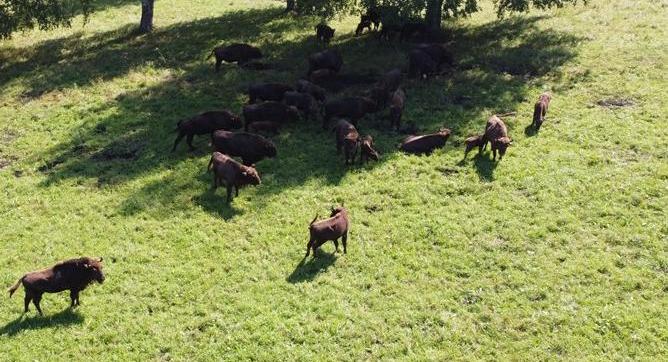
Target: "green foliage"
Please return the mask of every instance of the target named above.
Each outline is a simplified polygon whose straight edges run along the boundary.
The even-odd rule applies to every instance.
[[[63,26],[67,27],[71,26],[71,19],[76,15],[80,13],[87,15],[90,10],[91,0],[0,0],[0,38],[7,38],[17,31],[23,31],[38,28],[41,30],[48,30],[59,26]]]

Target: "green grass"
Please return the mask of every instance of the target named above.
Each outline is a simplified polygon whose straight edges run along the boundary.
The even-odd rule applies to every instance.
[[[227,207],[223,191],[211,192],[206,138],[197,139],[197,151],[169,153],[176,120],[208,109],[227,108],[238,112],[246,100],[241,92],[248,83],[264,80],[293,81],[306,71],[306,55],[318,49],[311,34],[317,19],[282,17],[279,2],[166,1],[156,3],[156,32],[142,37],[133,33],[140,9],[135,2],[118,1],[98,4],[87,26],[77,19],[71,29],[19,34],[0,46],[0,285],[11,286],[21,274],[79,255],[104,255],[107,281],[82,292],[80,309],[68,311],[68,293],[46,295],[42,303],[46,316],[22,315],[22,296],[0,299],[0,360],[102,359],[107,360],[208,360],[513,359],[625,359],[658,360],[668,358],[668,217],[667,53],[665,5],[657,1],[593,0],[587,5],[496,19],[490,2],[474,17],[445,25],[459,64],[456,73],[428,81],[406,81],[408,103],[405,118],[430,131],[447,125],[454,132],[446,148],[428,157],[406,156],[395,151],[401,136],[384,130],[379,118],[362,121],[362,132],[374,135],[383,154],[380,163],[346,168],[336,155],[332,134],[322,132],[318,124],[298,123],[275,138],[280,156],[257,164],[264,183],[245,190]],[[369,37],[353,38],[354,17],[337,20],[334,44],[345,55],[344,73],[376,74],[404,64],[407,45],[381,44]],[[330,242],[317,259],[303,259],[310,219],[343,202],[353,218],[348,255],[334,255]],[[507,120],[514,143],[501,163],[493,163],[488,153],[462,161],[464,137],[481,131],[490,113],[518,112]],[[205,58],[213,45],[243,40],[261,46],[277,70],[254,73],[227,66],[217,75]],[[537,96],[546,89],[554,93],[549,115],[539,135],[526,131]],[[596,102],[614,97],[633,100],[629,107],[602,107]]]

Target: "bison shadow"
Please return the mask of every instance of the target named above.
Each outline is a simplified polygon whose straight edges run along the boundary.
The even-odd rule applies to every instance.
[[[495,169],[499,164],[500,160],[494,161],[492,158],[491,152],[489,149],[475,155],[473,159],[475,167],[481,181],[488,182],[494,181],[494,176],[493,174]]]
[[[316,257],[309,256],[303,258],[293,271],[286,279],[290,283],[294,284],[303,282],[312,281],[319,274],[327,270],[332,265],[333,265],[337,258],[335,254],[326,252],[319,248]]]
[[[84,320],[83,316],[71,308],[66,308],[66,309],[56,314],[44,316],[39,316],[39,315],[28,317],[24,314],[0,328],[0,335],[14,336],[24,330],[35,330],[54,327],[59,328],[75,324],[81,324]]]

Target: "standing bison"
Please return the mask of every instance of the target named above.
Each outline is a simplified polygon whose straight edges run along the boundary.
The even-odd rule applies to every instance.
[[[316,250],[327,241],[333,241],[336,248],[336,252],[339,252],[339,248],[338,239],[341,237],[344,253],[347,253],[347,240],[350,222],[347,210],[341,206],[337,208],[333,208],[329,219],[327,219],[316,222],[318,215],[313,219],[309,226],[309,231],[310,235],[308,243],[305,257],[308,257],[312,249],[314,258],[316,255]]]
[[[334,129],[336,136],[336,143],[337,153],[340,154],[342,149],[343,149],[345,157],[345,163],[346,165],[354,163],[354,162],[359,144],[359,134],[356,128],[352,124],[345,120],[340,120]]]
[[[336,30],[332,28],[325,24],[320,24],[316,26],[316,36],[317,40],[325,44],[329,44],[334,35],[335,31]]]
[[[323,108],[324,117],[323,118],[323,129],[327,129],[330,119],[334,117],[351,119],[350,120],[357,128],[358,120],[364,117],[365,115],[376,111],[377,107],[376,103],[371,99],[367,97],[343,97],[345,98],[336,99],[326,102]]]
[[[237,197],[240,188],[249,185],[259,185],[261,182],[260,177],[255,168],[243,165],[230,157],[219,152],[213,152],[207,170],[213,169],[213,190],[225,183],[227,194],[227,200],[228,204],[232,198],[232,193],[235,188]]]
[[[535,103],[532,124],[536,129],[538,131],[544,121],[551,99],[551,95],[548,93],[544,93],[539,96],[539,100]]]
[[[101,284],[105,279],[102,269],[102,258],[96,259],[85,257],[72,259],[61,262],[48,269],[30,272],[21,277],[9,290],[10,298],[16,290],[22,285],[25,291],[24,306],[24,313],[28,313],[30,301],[32,301],[39,314],[43,315],[40,305],[43,293],[55,293],[67,290],[70,290],[71,308],[80,305],[79,297],[79,293],[85,289],[88,285],[95,281]]]
[[[248,131],[251,123],[258,122],[273,122],[285,124],[291,121],[295,121],[300,118],[299,111],[296,107],[287,105],[276,101],[270,101],[262,103],[243,106],[243,114],[245,122],[245,130]]]
[[[263,101],[282,101],[285,93],[294,90],[292,87],[286,84],[278,83],[263,83],[261,84],[255,84],[250,86],[248,90],[249,99],[249,103],[254,103],[258,100]]]
[[[240,117],[226,110],[214,111],[206,112],[189,119],[178,122],[176,130],[178,134],[173,146],[172,151],[173,152],[182,139],[187,136],[187,143],[191,151],[194,150],[192,142],[195,135],[201,135],[210,134],[217,130],[232,130],[242,128],[242,122]]]
[[[215,70],[218,72],[223,61],[230,62],[236,62],[241,65],[255,59],[263,58],[262,52],[257,48],[247,44],[239,43],[235,43],[227,46],[222,46],[214,48],[208,58],[208,59],[214,54],[216,59]]]
[[[497,149],[499,153],[499,159],[501,160],[505,154],[508,147],[512,144],[512,140],[508,136],[507,128],[505,124],[497,115],[493,115],[487,122],[482,141],[483,149],[486,148],[487,141],[491,144],[491,148],[493,153],[493,160],[496,160]]]
[[[251,165],[265,158],[271,158],[275,157],[277,153],[275,145],[270,141],[259,135],[243,132],[215,131],[212,137],[212,147],[217,151],[232,156],[236,156],[241,158],[244,165]]]
[[[409,54],[409,75],[415,77],[422,77],[426,78],[430,75],[437,73],[438,69],[437,63],[425,52],[421,50],[413,49]]]

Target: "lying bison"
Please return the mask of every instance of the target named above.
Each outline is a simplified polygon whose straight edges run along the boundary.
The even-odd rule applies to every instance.
[[[364,117],[366,114],[374,112],[377,110],[377,105],[373,100],[367,97],[346,97],[332,100],[326,102],[323,108],[323,129],[327,129],[330,119],[334,117],[351,119],[350,120],[357,128],[358,120]]]
[[[299,111],[296,107],[291,106],[275,101],[270,101],[262,103],[243,106],[243,114],[245,122],[245,130],[248,131],[251,123],[258,122],[267,122],[265,121],[275,122],[283,124],[287,123],[291,121],[296,121],[300,118]]]
[[[409,52],[409,75],[415,77],[422,77],[426,78],[430,75],[437,73],[438,69],[438,65],[428,54],[421,50],[415,49]]]
[[[238,64],[242,64],[254,59],[258,59],[263,57],[262,52],[257,48],[247,44],[235,43],[230,45],[217,47],[213,49],[207,60],[213,55],[215,55],[216,61],[215,70],[219,71],[222,61],[231,62],[237,62]]]
[[[390,102],[390,115],[391,127],[398,129],[400,128],[401,120],[403,112],[405,106],[406,96],[404,91],[400,87],[392,94]]]
[[[317,117],[318,110],[318,106],[317,102],[314,97],[307,93],[293,92],[286,92],[284,96],[284,103],[289,106],[293,106],[303,113],[302,114],[304,119],[312,118]]]
[[[258,100],[263,101],[281,101],[283,98],[285,93],[294,90],[290,85],[279,83],[262,83],[260,84],[255,84],[250,86],[248,90],[249,99],[249,103],[254,103]]]
[[[539,100],[535,103],[533,116],[533,120],[531,125],[538,131],[543,123],[551,100],[551,95],[548,93],[544,93],[539,96]]]
[[[372,136],[366,135],[360,139],[360,163],[366,164],[370,158],[375,161],[378,161],[380,157],[379,153],[375,149],[375,148]]]
[[[201,135],[210,134],[217,130],[232,130],[242,128],[242,122],[240,117],[226,110],[214,111],[206,112],[186,120],[178,121],[176,130],[178,134],[173,146],[172,151],[173,152],[182,139],[187,136],[187,143],[191,151],[194,150],[192,143],[194,135]]]
[[[332,28],[325,24],[320,24],[315,27],[316,33],[316,39],[321,42],[325,44],[329,44],[334,35],[335,31],[336,30]]]
[[[270,141],[259,135],[243,132],[215,131],[212,136],[212,145],[214,150],[231,156],[236,156],[241,158],[244,165],[252,165],[266,158],[271,158],[275,157],[277,152],[274,144]]]
[[[496,160],[497,149],[501,160],[505,154],[508,147],[512,144],[512,140],[508,136],[507,128],[505,124],[497,115],[493,115],[487,122],[482,141],[484,150],[488,141],[491,144],[491,148],[493,153],[493,160]]]
[[[336,139],[336,143],[337,153],[340,154],[343,148],[345,159],[345,163],[346,165],[354,163],[354,162],[359,144],[359,134],[356,128],[352,124],[345,120],[340,120],[334,128]]]
[[[335,73],[339,72],[343,64],[343,59],[339,52],[331,49],[328,49],[323,51],[313,54],[308,58],[309,66],[307,75],[310,76],[314,71],[322,69],[327,69]]]
[[[316,250],[327,241],[333,241],[336,248],[336,252],[339,252],[339,248],[338,239],[341,237],[344,253],[347,253],[347,239],[350,222],[347,210],[341,206],[337,208],[333,208],[329,219],[327,219],[316,222],[318,215],[313,219],[309,226],[309,231],[310,235],[308,243],[305,257],[309,256],[312,248],[314,258],[316,255]]]
[[[232,198],[232,191],[236,188],[236,196],[238,196],[239,188],[249,185],[259,185],[261,182],[260,177],[255,168],[243,165],[230,157],[219,152],[213,152],[207,170],[213,169],[213,186],[214,190],[223,184],[225,184],[227,192],[227,200],[228,204]]]
[[[314,97],[317,101],[321,102],[325,102],[326,93],[325,89],[307,80],[301,79],[297,81],[295,89],[301,93],[305,93],[309,94]]]
[[[79,297],[79,293],[85,289],[88,285],[95,281],[101,284],[105,279],[102,269],[102,258],[96,259],[85,257],[72,259],[58,263],[50,268],[38,271],[29,272],[19,279],[9,290],[10,297],[22,284],[25,290],[24,307],[24,313],[28,313],[30,301],[32,301],[40,315],[43,315],[40,305],[43,293],[55,293],[67,290],[70,290],[71,308],[80,305]]]
[[[445,144],[451,133],[449,129],[444,128],[433,134],[417,136],[410,136],[405,139],[400,146],[400,148],[403,152],[415,154],[431,154],[435,149],[444,147]]]
[[[430,43],[420,44],[414,47],[414,50],[418,50],[423,52],[427,54],[436,64],[439,70],[444,64],[452,67],[454,63],[453,56],[444,44]]]

